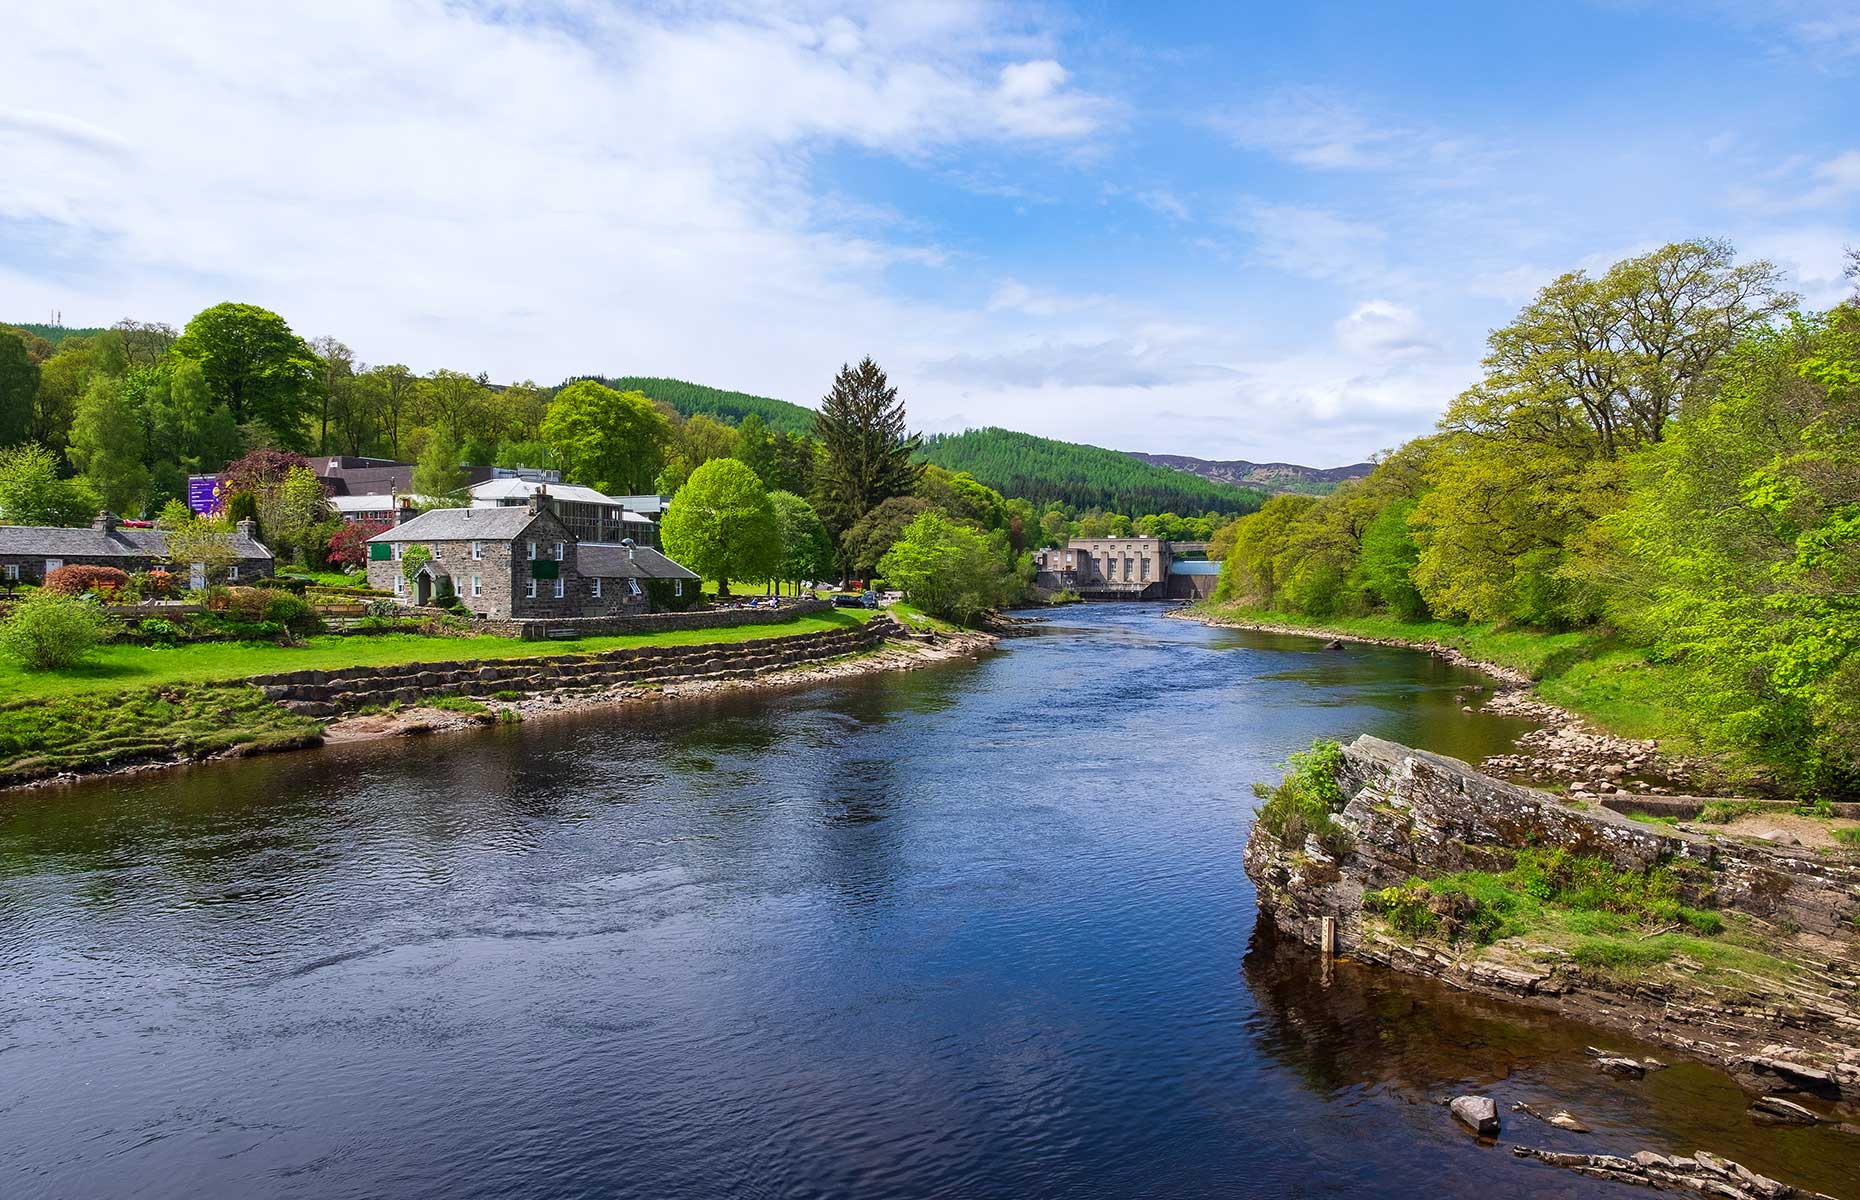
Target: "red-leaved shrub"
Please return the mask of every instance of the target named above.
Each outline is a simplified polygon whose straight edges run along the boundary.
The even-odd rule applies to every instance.
[[[91,591],[115,593],[126,587],[130,577],[122,570],[111,567],[71,564],[54,569],[45,576],[43,587],[46,592],[57,595],[76,596]]]

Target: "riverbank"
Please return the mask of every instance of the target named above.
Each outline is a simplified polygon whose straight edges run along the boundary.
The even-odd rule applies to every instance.
[[[565,646],[498,639],[419,639],[412,654],[383,656],[378,645],[348,661],[239,680],[215,679],[113,692],[91,691],[26,698],[0,705],[0,788],[48,784],[313,747],[323,743],[422,733],[576,710],[651,696],[686,695],[726,688],[778,686],[917,666],[978,653],[996,641],[992,634],[941,630],[895,621],[890,615],[831,613],[770,626],[583,639]],[[280,659],[293,665],[326,662],[330,653],[312,653]],[[259,656],[280,648],[254,647]]]
[[[1587,801],[1629,796],[1715,796],[1765,784],[1745,771],[1733,778],[1721,760],[1700,753],[1677,697],[1679,683],[1673,671],[1595,631],[1545,633],[1436,622],[1406,622],[1383,616],[1316,621],[1232,605],[1199,604],[1171,610],[1167,615],[1215,626],[1349,643],[1417,649],[1492,678],[1497,686],[1489,692],[1468,691],[1460,697],[1467,707],[1526,719],[1539,726],[1519,739],[1517,753],[1489,758],[1481,766],[1507,777],[1564,789],[1574,798]]]
[[[1479,774],[1464,763],[1365,736],[1318,759],[1302,760],[1268,800],[1249,837],[1244,864],[1272,927],[1299,941],[1474,991],[1506,996],[1678,1049],[1724,1068],[1757,1099],[1776,1095],[1789,1103],[1770,1107],[1807,1124],[1860,1118],[1860,853],[1648,825]],[[1618,1073],[1639,1077],[1647,1067],[1624,1062]]]

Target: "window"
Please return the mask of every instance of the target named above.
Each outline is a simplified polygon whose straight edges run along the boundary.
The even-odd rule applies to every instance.
[[[641,587],[636,579],[629,577],[627,581],[630,593],[634,596],[638,596],[642,594]]]
[[[461,596],[465,594],[463,580],[457,576],[452,576],[450,579],[451,594],[455,596]]]
[[[428,548],[432,559],[436,560],[442,557],[442,543],[430,543]]]
[[[474,598],[481,598],[483,594],[482,578],[475,575],[471,577],[471,588],[470,595]]]
[[[558,576],[554,582],[553,594],[555,599],[562,599],[565,595],[565,581],[562,577]]]
[[[676,578],[674,581],[674,596],[682,599],[683,593],[683,589],[684,583],[682,578]]]
[[[526,583],[526,597],[532,599],[537,598],[537,586],[535,578],[530,578]]]
[[[405,584],[405,580],[403,576],[397,573],[394,577],[394,593],[398,596],[404,594]]]
[[[1149,579],[1150,571],[1150,560],[1145,556],[1139,560],[1139,579],[1146,581]]]
[[[592,597],[598,599],[602,597],[602,581],[599,577],[595,577],[591,580],[592,590]]]
[[[392,544],[392,561],[401,561],[403,550],[403,544],[397,542]]]
[[[482,559],[482,541],[472,541],[470,544],[470,557],[474,562]]]
[[[5,565],[5,577],[7,580],[16,581],[20,579],[20,569],[19,564],[10,563]]]
[[[561,541],[556,541],[554,549],[554,557],[556,561],[565,561],[565,543]]]
[[[228,567],[227,578],[229,582],[236,581],[239,577],[239,568],[236,564]]]
[[[528,559],[534,561],[537,557],[537,542],[533,541],[527,541],[527,555]]]

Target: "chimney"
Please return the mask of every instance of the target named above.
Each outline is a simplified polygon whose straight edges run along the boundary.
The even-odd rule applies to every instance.
[[[547,493],[545,484],[538,484],[537,488],[530,494],[528,502],[528,511],[533,514],[541,512],[546,506]]]
[[[118,526],[118,518],[112,513],[105,509],[99,511],[91,524],[92,529],[109,535],[114,533]]]
[[[395,525],[403,524],[412,519],[414,515],[413,506],[413,497],[401,494],[398,498],[396,513]]]
[[[257,540],[257,523],[252,517],[246,517],[237,522],[235,527],[239,536],[255,541]]]

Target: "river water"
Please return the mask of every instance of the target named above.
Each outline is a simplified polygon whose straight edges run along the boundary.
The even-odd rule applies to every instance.
[[[1345,964],[1332,971],[1260,939],[1241,857],[1256,782],[1313,737],[1372,733],[1475,760],[1510,744],[1518,724],[1461,710],[1455,689],[1479,680],[1417,653],[1215,630],[1122,604],[1067,609],[1040,633],[969,663],[764,694],[646,705],[410,742],[357,745],[9,796],[0,802],[0,1197],[1392,1196],[1605,1195],[1619,1190],[1477,1144],[1437,1104],[1462,1089],[1575,1110],[1598,1131],[1584,1139],[1508,1113],[1505,1141],[1566,1148],[1712,1150],[1837,1194],[1859,1195],[1851,1145],[1830,1132],[1758,1130],[1722,1075],[1685,1062],[1636,1084],[1597,1075],[1583,1044],[1635,1045],[1559,1019]]]

